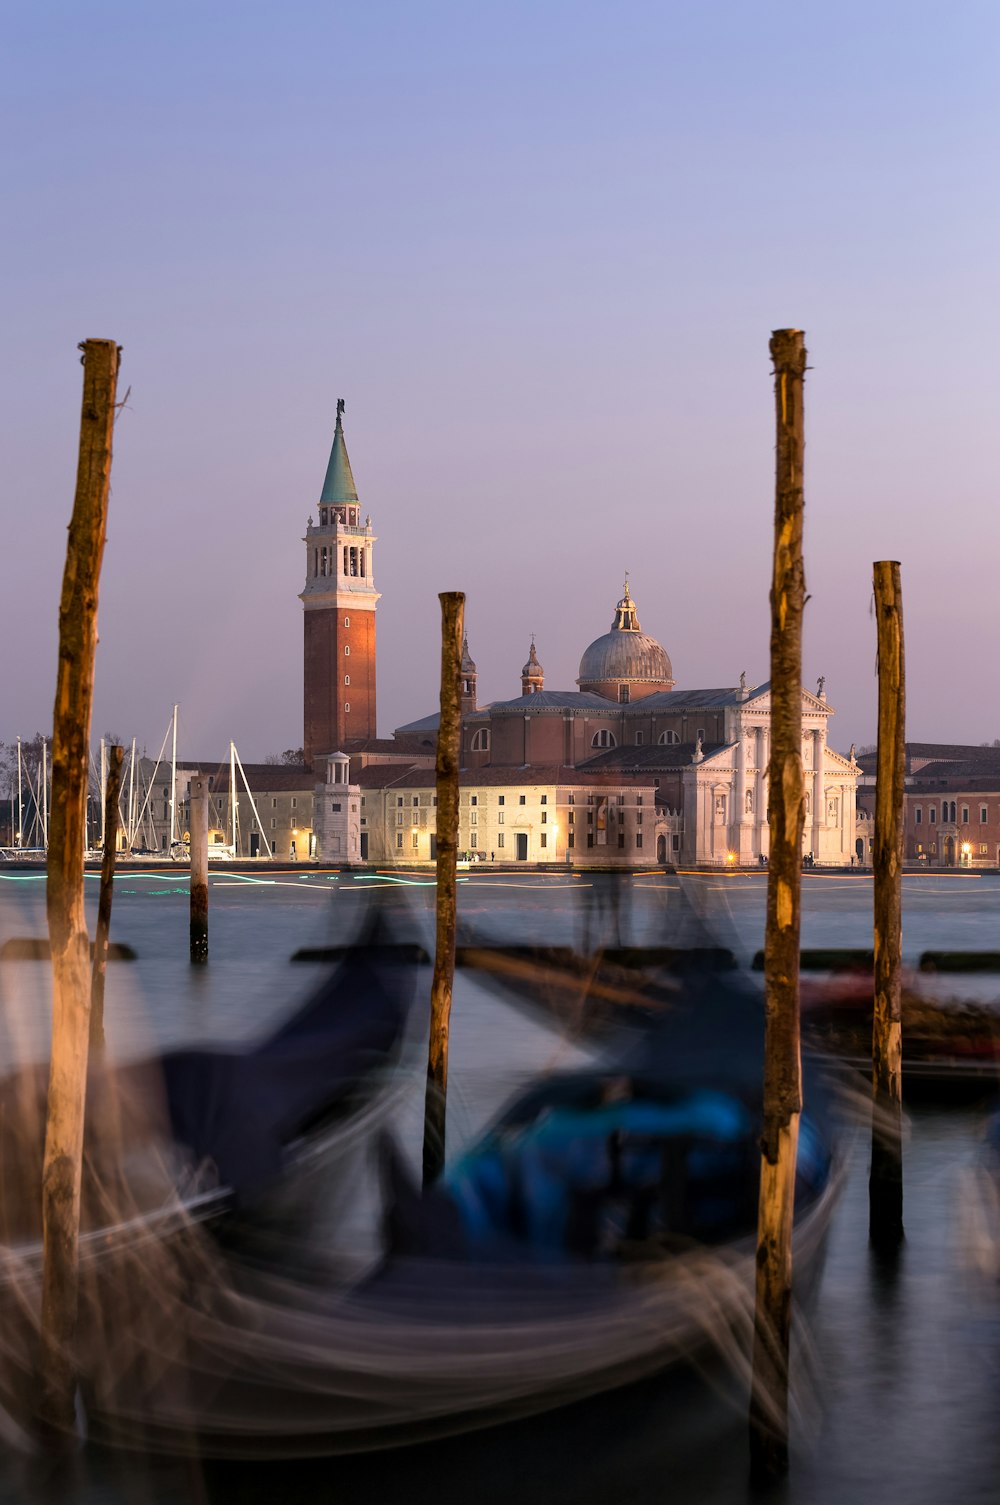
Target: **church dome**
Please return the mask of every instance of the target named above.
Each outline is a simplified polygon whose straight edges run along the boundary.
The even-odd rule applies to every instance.
[[[619,693],[619,686],[633,687],[638,696],[672,688],[674,682],[670,660],[664,648],[652,637],[642,632],[638,619],[635,605],[626,582],[623,598],[616,605],[615,618],[610,631],[593,641],[586,649],[581,659],[577,683],[582,690],[591,690],[614,699],[629,699],[629,695]]]

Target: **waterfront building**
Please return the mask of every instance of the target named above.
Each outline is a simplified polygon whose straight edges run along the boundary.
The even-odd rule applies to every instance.
[[[927,866],[985,868],[1000,868],[1000,747],[909,742],[905,746],[904,827],[904,857],[907,862]],[[859,807],[874,815],[876,754],[874,750],[860,754],[861,779],[858,793]]]
[[[655,844],[625,845],[633,866],[673,860],[686,865],[747,865],[766,860],[768,853],[767,779],[770,750],[770,689],[767,683],[751,688],[742,674],[736,686],[678,691],[670,658],[661,644],[642,630],[627,580],[609,629],[584,649],[575,690],[547,690],[534,641],[521,672],[521,695],[481,707],[475,701],[475,668],[466,643],[463,667],[463,782],[487,803],[493,782],[534,787],[538,773],[546,769],[548,789],[579,780],[586,785],[617,778],[623,799],[628,788],[651,790],[663,822]],[[856,762],[828,746],[828,724],[833,713],[821,679],[815,694],[802,690],[803,760],[806,785],[803,855],[820,864],[850,865],[857,857],[855,822]],[[618,840],[589,848],[589,859],[575,847],[567,860],[613,863]],[[432,715],[398,729],[397,737],[433,736],[438,718]],[[523,841],[507,860],[526,860]]]

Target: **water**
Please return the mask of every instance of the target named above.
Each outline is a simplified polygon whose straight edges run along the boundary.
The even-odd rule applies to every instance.
[[[911,1503],[994,1499],[1000,1477],[1000,1431],[995,1422],[1000,1359],[1000,1296],[969,1273],[960,1233],[960,1173],[974,1158],[982,1110],[911,1112],[905,1166],[907,1244],[894,1267],[880,1266],[867,1249],[867,1151],[862,1134],[833,1227],[826,1267],[811,1324],[798,1323],[805,1402],[795,1426],[792,1477],[775,1495],[791,1505],[880,1504],[888,1495]],[[600,1399],[558,1420],[542,1417],[508,1434],[485,1434],[398,1458],[350,1460],[310,1469],[208,1474],[209,1497],[221,1499],[343,1499],[508,1501],[515,1490],[521,1502],[697,1500],[705,1505],[748,1498],[743,1398],[660,1386]],[[113,938],[133,944],[140,960],[109,966],[106,1026],[111,1047],[123,1057],[182,1040],[245,1039],[262,1032],[303,994],[311,969],[289,962],[293,950],[345,938],[358,924],[374,885],[335,875],[285,875],[269,884],[213,875],[210,966],[198,973],[188,966],[186,885],[180,873],[124,874],[116,887]],[[633,879],[627,904],[616,916],[602,887],[580,877],[484,874],[462,885],[460,911],[486,933],[514,941],[572,944],[588,930],[619,928],[622,940],[638,944],[673,939],[680,912],[677,887],[654,877]],[[449,1148],[477,1130],[513,1086],[529,1072],[578,1059],[578,1047],[460,977],[455,998],[449,1113]],[[1000,883],[988,877],[910,878],[904,884],[904,955],[910,961],[927,948],[994,949],[1000,912]],[[803,946],[869,946],[872,885],[866,877],[803,877]],[[697,877],[684,887],[726,943],[746,961],[762,944],[765,874]],[[146,1472],[85,1460],[63,1497],[76,1503],[197,1499],[205,1481],[174,1464]],[[29,962],[0,965],[4,1053],[32,1059],[45,1054],[49,1026],[44,967]],[[44,884],[0,879],[0,939],[44,932]],[[411,934],[430,940],[432,888],[387,886],[378,898],[405,916]],[[0,1473],[0,1500],[25,1499],[26,1480],[8,1468]],[[412,1107],[403,1129],[416,1139],[420,1116]]]

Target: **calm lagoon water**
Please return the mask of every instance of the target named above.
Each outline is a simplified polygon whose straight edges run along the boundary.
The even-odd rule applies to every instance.
[[[984,1109],[912,1111],[905,1161],[906,1245],[894,1269],[879,1267],[867,1247],[867,1155],[862,1133],[835,1221],[816,1311],[798,1328],[807,1401],[796,1430],[793,1474],[777,1496],[793,1505],[995,1500],[1000,1492],[1000,1296],[969,1272],[960,1233],[961,1174],[974,1158]],[[136,947],[138,962],[108,967],[107,1028],[111,1048],[125,1057],[182,1041],[251,1038],[289,1010],[308,987],[312,968],[289,961],[293,950],[350,938],[373,899],[395,912],[405,933],[431,942],[433,890],[322,874],[282,874],[267,882],[220,872],[211,881],[211,963],[196,972],[187,963],[187,875],[169,870],[123,873],[116,884],[112,937]],[[288,1470],[273,1478],[213,1480],[212,1497],[407,1501],[547,1501],[734,1501],[748,1499],[744,1407],[690,1387],[682,1394],[647,1392],[589,1407],[563,1423],[543,1418],[521,1429],[515,1455],[503,1434],[465,1438],[429,1453],[337,1463],[322,1479]],[[511,941],[571,944],[617,929],[626,943],[675,942],[699,915],[746,962],[762,943],[766,875],[717,875],[675,881],[636,876],[616,913],[605,890],[584,876],[488,873],[462,883],[460,913],[482,933]],[[528,1073],[579,1059],[578,1047],[460,976],[454,1002],[448,1148],[456,1149]],[[904,957],[932,948],[995,949],[1000,931],[1000,879],[918,876],[904,883]],[[870,946],[871,884],[867,877],[815,875],[803,878],[803,946]],[[34,962],[0,964],[0,1049],[5,1060],[45,1056],[49,1029],[45,969]],[[201,1479],[173,1467],[133,1473],[87,1461],[62,1498],[74,1503],[200,1499]],[[22,873],[0,875],[0,938],[44,934],[44,882]],[[32,1498],[28,1480],[8,1467],[0,1469],[0,1500]],[[403,1113],[402,1132],[416,1142],[420,1122],[415,1099]]]

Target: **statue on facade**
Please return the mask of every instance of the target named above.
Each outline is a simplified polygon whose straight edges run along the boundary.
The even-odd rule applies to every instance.
[[[703,745],[701,736],[697,737],[694,753],[691,760],[695,763],[703,761]]]
[[[745,693],[747,689],[746,671],[742,671],[740,675],[739,684],[740,693]]]
[[[819,698],[823,698],[825,691],[826,676],[819,676],[817,683],[817,695]]]
[[[856,744],[852,741],[849,752],[849,760],[852,764],[856,763]]]

